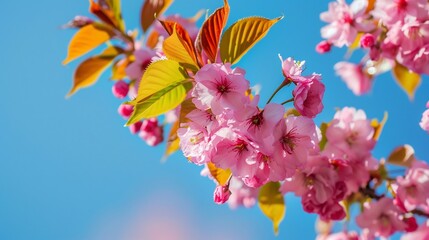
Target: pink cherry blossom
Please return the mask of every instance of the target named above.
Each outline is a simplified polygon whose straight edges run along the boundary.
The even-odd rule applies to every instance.
[[[321,29],[321,34],[323,38],[328,40],[329,42],[338,47],[347,46],[351,45],[355,39],[357,35],[358,31],[362,31],[366,32],[374,28],[374,25],[369,21],[367,21],[368,16],[365,12],[367,7],[367,0],[354,0],[350,6],[343,0],[338,0],[335,2],[331,2],[329,5],[329,10],[320,14],[320,19],[330,24]]]
[[[323,106],[322,101],[325,89],[324,84],[320,81],[321,79],[320,75],[314,74],[311,77],[301,78],[301,80],[297,82],[297,86],[293,91],[294,101],[294,105],[297,111],[303,116],[313,118],[323,110]]]
[[[428,223],[425,223],[421,225],[416,231],[405,234],[399,239],[401,240],[425,240],[429,239],[429,228]]]
[[[132,134],[136,134],[140,131],[142,124],[142,122],[140,121],[137,122],[129,126],[129,129]]]
[[[361,64],[357,65],[347,62],[340,62],[335,64],[334,68],[336,72],[346,84],[349,89],[356,95],[361,95],[367,93],[371,88],[372,84],[372,80],[370,76],[363,71],[363,67]]]
[[[382,23],[389,27],[398,22],[403,22],[406,17],[412,17],[421,18],[428,14],[425,10],[427,11],[427,1],[423,0],[377,0],[375,4],[375,8],[372,12],[373,16],[380,19]]]
[[[246,186],[241,180],[234,177],[232,177],[230,183],[229,188],[231,192],[231,196],[229,198],[228,202],[227,202],[230,208],[235,209],[238,207],[243,206],[247,208],[249,208],[255,205],[256,204],[258,195],[259,189]]]
[[[239,110],[243,108],[243,105],[249,102],[249,98],[244,94],[249,88],[249,82],[244,77],[245,71],[239,68],[231,69],[231,64],[207,64],[199,70],[195,76],[195,80],[196,84],[192,92],[193,100],[194,104],[201,110],[206,110],[210,108],[214,115],[218,115],[222,113],[224,109]]]
[[[159,125],[158,126],[158,121],[155,117],[150,119],[145,119],[142,124],[139,135],[149,146],[155,146],[162,142],[163,140],[163,127]]]
[[[311,118],[303,117],[288,116],[287,118],[280,122],[276,127],[274,131],[273,155],[269,162],[271,170],[270,177],[271,181],[279,181],[283,180],[287,177],[291,177],[297,169],[303,167],[306,163],[309,154],[313,154],[319,151],[318,145],[320,137],[320,130],[315,125]]]
[[[406,224],[400,220],[400,210],[393,204],[393,200],[389,198],[381,198],[380,200],[365,204],[365,208],[363,212],[358,216],[357,215],[356,221],[359,227],[368,229],[370,233],[378,237],[388,237],[397,231],[401,231],[406,228]]]
[[[285,78],[285,80],[284,84],[288,83],[292,81],[294,82],[300,79],[301,77],[302,72],[304,69],[305,61],[295,61],[293,58],[289,57],[287,59],[283,60],[281,56],[279,54],[279,57],[282,63],[282,71]]]
[[[428,109],[423,112],[420,124],[420,127],[424,130],[429,133],[429,109]],[[428,103],[426,105],[427,108],[429,108],[429,100]]]
[[[375,142],[373,138],[374,133],[374,129],[371,125],[371,122],[368,120],[364,111],[353,108],[346,107],[336,113],[330,125],[326,131],[327,143],[324,151],[330,158],[341,159],[348,161],[356,161],[360,162],[368,159],[371,155],[370,151],[374,148]]]
[[[320,42],[316,45],[316,52],[320,53],[321,54],[329,52],[331,49],[332,44],[325,40]]]
[[[226,202],[229,198],[231,194],[231,191],[230,191],[228,186],[222,186],[218,185],[215,190],[214,193],[214,202],[217,204],[222,204]]]
[[[113,85],[112,90],[113,95],[118,98],[121,99],[125,98],[127,95],[129,90],[129,86],[125,81],[121,80],[119,80]]]
[[[405,208],[409,211],[414,210],[417,206],[429,207],[429,166],[425,162],[417,161],[413,163],[412,167],[407,170],[405,177],[398,177],[397,180],[398,187],[397,192],[397,196],[403,203]]]
[[[146,48],[142,48],[135,51],[134,50],[135,61],[130,64],[129,64],[125,70],[126,73],[129,78],[134,81],[130,86],[129,93],[129,97],[130,99],[134,99],[137,95],[140,82],[144,72],[149,65],[153,60],[153,58],[157,56],[156,52],[150,49]]]

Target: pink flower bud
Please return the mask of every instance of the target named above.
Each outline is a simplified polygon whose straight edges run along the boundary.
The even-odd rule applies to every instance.
[[[113,95],[118,98],[121,99],[125,98],[127,95],[129,90],[129,86],[125,81],[121,80],[119,81],[118,81],[113,85],[112,90]]]
[[[126,119],[128,119],[131,115],[133,111],[134,107],[131,105],[125,104],[121,104],[118,109],[118,113],[123,117]]]
[[[228,186],[219,186],[221,185],[217,186],[214,192],[214,202],[217,204],[222,204],[226,202],[229,198],[231,194],[231,191],[230,191]]]
[[[137,122],[129,126],[129,129],[132,134],[136,134],[140,131],[142,124],[142,122],[140,121],[138,122]]]
[[[329,52],[331,49],[331,45],[328,41],[324,40],[325,41],[322,41],[316,45],[316,52],[321,53],[319,54],[323,54]]]
[[[162,142],[163,140],[163,130],[162,126],[158,125],[158,120],[155,118],[150,118],[152,119],[148,119],[144,120],[141,126],[139,136],[150,146],[155,146]]]
[[[361,37],[360,42],[360,46],[363,48],[372,48],[370,47],[374,46],[375,42],[375,38],[372,34],[368,33],[366,34],[365,34]]]
[[[418,228],[418,224],[415,217],[411,217],[407,218],[404,218],[404,221],[406,224],[407,225],[405,229],[406,232],[413,232],[417,230]]]

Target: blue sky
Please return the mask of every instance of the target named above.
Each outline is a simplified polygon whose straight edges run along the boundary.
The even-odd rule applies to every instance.
[[[200,168],[190,164],[178,152],[165,163],[159,163],[165,146],[150,148],[136,136],[130,135],[116,109],[120,102],[111,95],[111,83],[106,75],[93,87],[79,92],[67,101],[65,96],[71,86],[73,70],[79,60],[65,67],[60,64],[66,55],[66,48],[74,30],[61,30],[60,26],[77,15],[87,15],[88,1],[65,1],[43,0],[39,1],[7,1],[3,3],[4,13],[0,15],[3,31],[0,43],[2,50],[0,59],[1,79],[0,107],[3,113],[0,119],[0,239],[35,240],[77,239],[92,240],[141,239],[152,232],[190,239],[252,239],[314,239],[314,215],[304,214],[298,199],[287,195],[287,213],[278,238],[274,237],[271,224],[260,212],[258,208],[231,210],[226,206],[217,206],[212,201],[213,183],[199,175]],[[284,19],[274,26],[266,38],[256,45],[238,64],[247,71],[246,77],[254,84],[262,84],[261,100],[266,100],[282,78],[278,53],[285,58],[291,56],[298,60],[306,60],[307,73],[317,72],[322,74],[327,88],[324,101],[325,111],[316,118],[317,124],[331,119],[337,107],[352,106],[364,109],[370,118],[382,118],[384,111],[389,111],[389,120],[374,152],[376,158],[386,157],[395,146],[408,143],[414,146],[418,159],[429,160],[428,135],[419,128],[418,123],[429,96],[429,84],[426,76],[412,103],[397,85],[389,72],[378,77],[372,91],[363,97],[355,97],[333,72],[333,65],[344,57],[344,48],[322,56],[315,53],[314,47],[320,40],[320,27],[324,25],[319,19],[319,13],[326,10],[328,1],[287,1],[283,0],[251,1],[230,0],[231,12],[229,24],[243,17],[256,15],[271,18],[284,15]],[[222,5],[222,1],[177,0],[166,14],[178,12],[189,17],[201,9],[213,10]],[[128,29],[138,29],[140,1],[123,1],[123,12]],[[291,96],[285,91],[275,99],[279,102]]]

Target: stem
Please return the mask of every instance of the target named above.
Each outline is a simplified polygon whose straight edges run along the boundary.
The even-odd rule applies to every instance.
[[[285,79],[274,92],[269,99],[266,104],[270,103],[271,101],[274,97],[283,87],[288,86],[291,82],[284,83],[288,80],[286,79]]]
[[[416,209],[410,212],[416,215],[422,216],[428,218],[429,218],[429,214],[419,209]]]
[[[285,105],[287,103],[295,101],[294,100],[293,96],[292,98],[289,99],[281,103],[281,105]]]

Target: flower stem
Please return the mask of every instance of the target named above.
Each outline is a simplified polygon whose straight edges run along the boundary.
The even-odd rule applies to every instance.
[[[281,105],[285,105],[287,103],[295,101],[294,100],[293,96],[292,98],[289,99],[281,103]]]
[[[285,84],[285,81],[283,81],[279,86],[273,93],[270,97],[266,104],[270,103],[271,101],[278,92],[284,87],[289,85],[291,83],[289,82]]]

